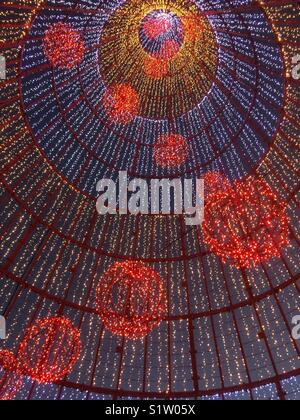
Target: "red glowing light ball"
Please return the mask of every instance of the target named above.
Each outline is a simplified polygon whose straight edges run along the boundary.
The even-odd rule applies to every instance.
[[[188,156],[188,146],[186,141],[184,137],[175,133],[170,135],[164,135],[160,137],[157,141],[154,146],[154,158],[157,165],[161,167],[168,168],[172,168],[177,167],[183,164],[186,160]]]
[[[222,174],[218,172],[208,172],[203,176],[205,187],[205,200],[209,199],[209,197],[216,193],[226,191],[231,188],[231,185],[228,179]]]
[[[204,239],[210,250],[220,257],[223,262],[228,262],[239,269],[252,268],[275,257],[280,257],[280,252],[289,242],[289,220],[287,214],[287,205],[279,200],[266,182],[259,180],[249,180],[244,182],[237,181],[234,186],[226,191],[217,193],[210,197],[205,209],[205,217],[203,225],[203,231]]]
[[[41,383],[53,382],[61,379],[70,372],[80,356],[81,348],[80,332],[72,324],[69,320],[61,317],[52,317],[37,321],[31,326],[27,330],[19,348],[18,357],[19,364],[22,368],[24,374]]]
[[[123,124],[128,124],[138,115],[140,102],[138,93],[128,84],[121,84],[109,87],[103,97],[103,105],[109,118],[111,122],[115,122]]]
[[[160,60],[152,57],[146,57],[144,61],[144,64],[145,74],[150,78],[158,80],[168,75],[168,65],[169,65],[168,61],[164,60]]]
[[[44,48],[45,54],[51,63],[53,67],[56,67],[70,70],[81,63],[84,57],[85,51],[85,47],[83,39],[80,33],[69,25],[65,23],[57,23],[53,25],[46,31],[44,39]]]
[[[157,17],[150,19],[144,23],[144,31],[146,36],[151,39],[155,39],[159,37],[161,35],[169,31],[172,27],[172,23],[169,17],[167,16],[162,15]]]
[[[152,269],[140,262],[134,261],[117,262],[104,274],[99,283],[96,294],[97,310],[106,328],[114,334],[134,340],[142,338],[149,334],[153,329],[159,325],[166,311],[166,295],[161,277]]]
[[[192,15],[188,16],[182,17],[182,22],[184,30],[185,37],[189,42],[194,43],[198,41],[202,38],[205,27],[203,22],[200,16],[195,15]]]
[[[17,361],[14,355],[10,351],[1,349],[0,352],[0,400],[12,400],[18,393],[22,386],[22,377],[20,373],[19,373]]]
[[[174,40],[166,40],[163,44],[159,52],[156,53],[155,56],[157,59],[166,60],[170,60],[174,58],[178,53],[179,52],[181,47],[179,43]]]

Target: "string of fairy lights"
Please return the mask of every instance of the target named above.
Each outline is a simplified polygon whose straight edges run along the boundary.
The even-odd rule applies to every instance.
[[[285,398],[298,373],[299,345],[290,334],[290,320],[295,311],[299,313],[299,202],[298,85],[292,78],[291,63],[299,42],[298,23],[299,5],[295,2],[246,1],[230,3],[231,13],[217,13],[228,6],[228,2],[185,2],[163,0],[135,1],[23,1],[3,2],[0,7],[0,46],[7,63],[7,80],[1,81],[0,102],[1,215],[0,300],[1,311],[8,321],[8,336],[0,353],[0,399],[14,398],[75,397],[74,383],[87,387],[81,398],[155,395],[217,398]],[[271,242],[274,251],[253,267],[239,267],[222,260],[222,255],[212,247],[207,234],[199,229],[186,230],[181,216],[113,216],[97,217],[93,200],[95,182],[104,177],[115,177],[120,168],[140,177],[206,175],[212,190],[216,188],[227,196],[234,180],[250,174],[267,182],[266,193],[274,197],[274,214],[280,215],[284,228],[282,241]],[[117,297],[107,294],[104,302],[96,292],[107,280],[117,288]],[[128,286],[146,272],[149,279],[142,290]],[[160,290],[164,297],[161,308],[150,307]],[[138,334],[145,324],[149,330],[133,341],[132,331]],[[115,284],[114,270],[123,270],[120,283]],[[132,321],[134,310],[140,315],[136,324]],[[266,220],[265,233],[272,228],[270,220]],[[58,346],[62,336],[65,348]],[[58,381],[53,389],[48,382]],[[129,260],[139,260],[138,267]],[[121,331],[127,321],[126,334]],[[183,41],[182,30],[188,34]]]

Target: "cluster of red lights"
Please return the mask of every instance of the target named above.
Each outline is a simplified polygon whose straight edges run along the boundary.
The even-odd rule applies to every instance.
[[[244,181],[237,181],[231,188],[211,195],[206,203],[203,229],[204,239],[210,250],[220,257],[224,262],[228,262],[240,269],[251,268],[268,261],[274,257],[279,257],[282,249],[289,243],[289,220],[287,214],[287,205],[279,200],[267,183],[261,180],[250,180]]]
[[[40,383],[44,383],[53,382],[61,379],[70,372],[79,358],[81,350],[81,346],[80,331],[74,327],[68,319],[61,317],[51,317],[37,321],[27,329],[18,350],[16,358],[9,350],[0,350],[0,400],[11,400],[17,395],[22,386],[23,380],[23,376],[28,376]]]
[[[161,35],[169,31],[172,27],[172,23],[168,16],[166,15],[162,15],[150,19],[145,22],[144,25],[144,31],[146,36],[151,39],[155,39],[159,37]]]
[[[37,321],[29,327],[25,334],[18,351],[18,362],[24,374],[41,383],[53,382],[63,378],[67,374],[69,373],[79,358],[81,350],[81,345],[80,332],[72,324],[68,319],[61,317],[52,317]]]
[[[172,134],[159,137],[154,146],[154,158],[157,165],[164,168],[172,168],[177,167],[183,164],[186,160],[188,156],[188,146],[186,141],[184,137],[178,134]]]
[[[186,16],[181,18],[184,30],[185,37],[188,42],[194,43],[202,39],[204,28],[204,24],[202,19],[197,15],[192,15],[190,16]]]
[[[167,61],[168,62],[176,56],[180,50],[180,45],[174,40],[166,40],[163,44],[160,50],[155,55],[156,58]]]
[[[14,398],[17,394],[21,388],[23,382],[21,373],[19,372],[18,365],[17,361],[14,355],[10,351],[1,349],[0,352],[0,400],[10,400]]]
[[[219,172],[208,172],[203,176],[205,188],[205,200],[209,199],[210,196],[217,193],[224,192],[228,191],[231,187],[231,185],[227,177]]]
[[[140,262],[134,261],[127,261],[116,263],[106,271],[99,283],[96,294],[96,300],[97,310],[106,328],[116,335],[126,337],[133,340],[142,338],[149,334],[161,321],[166,311],[166,295],[161,277],[152,269]]]
[[[160,79],[168,75],[168,70],[169,64],[168,66],[168,61],[160,59],[155,58],[150,56],[147,56],[144,61],[144,67],[145,73],[149,78],[156,79]]]
[[[138,115],[140,102],[138,93],[128,84],[120,84],[109,87],[105,93],[102,101],[110,122],[114,123],[128,124]]]
[[[84,40],[79,32],[68,24],[60,22],[53,25],[49,28],[45,34],[44,41],[44,50],[46,55],[53,67],[56,67],[69,70],[80,64],[84,58],[85,50]]]

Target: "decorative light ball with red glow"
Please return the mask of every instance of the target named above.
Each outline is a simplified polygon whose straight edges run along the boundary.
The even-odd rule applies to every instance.
[[[200,16],[195,14],[196,15],[193,15],[182,17],[182,22],[184,30],[185,38],[186,38],[188,42],[194,43],[198,41],[202,38],[205,27],[204,23]]]
[[[145,21],[144,26],[144,30],[145,34],[148,38],[153,39],[157,38],[162,35],[168,33],[172,28],[172,22],[170,16],[166,13],[161,13],[151,17],[151,16]]]
[[[103,97],[103,105],[110,121],[122,124],[128,124],[138,115],[139,111],[139,107],[140,101],[138,93],[128,84],[118,84],[120,85],[115,85],[108,88]]]
[[[151,268],[138,261],[126,261],[116,263],[110,268],[106,272],[102,277],[97,288],[96,294],[97,310],[102,321],[105,327],[115,335],[125,337],[132,340],[140,339],[148,335],[162,320],[166,312],[166,295],[161,277]]]
[[[226,191],[231,188],[231,185],[229,181],[222,173],[218,172],[208,172],[203,176],[205,188],[205,198],[206,200],[216,193],[220,193],[221,192]]]
[[[53,25],[46,31],[44,39],[44,48],[45,54],[52,65],[54,67],[70,70],[81,63],[85,54],[85,47],[83,38],[80,32],[70,26],[69,24],[60,22]]]
[[[238,180],[232,188],[212,195],[206,205],[203,229],[204,239],[210,250],[220,257],[223,261],[241,269],[252,268],[270,260],[274,257],[280,257],[280,253],[289,241],[289,219],[287,213],[287,205],[279,200],[267,183],[261,180],[250,179],[244,182]]]
[[[51,317],[36,321],[33,325],[28,328],[21,343],[18,354],[18,361],[24,373],[40,383],[44,383],[53,382],[61,379],[70,372],[78,360],[81,352],[81,344],[80,333],[67,318],[60,317]]]
[[[141,23],[140,32],[140,42],[147,54],[158,59],[169,60],[174,58],[179,51],[184,41],[184,32],[181,18],[171,11],[163,10],[154,10],[145,16]]]
[[[153,79],[158,80],[168,75],[169,65],[168,61],[166,60],[162,60],[147,56],[144,61],[144,65],[145,73],[148,77]]]
[[[1,349],[0,352],[0,400],[12,400],[17,394],[21,388],[23,380],[18,368],[18,364],[16,359],[12,352],[5,350]]]
[[[175,168],[185,163],[188,157],[189,148],[186,141],[184,137],[178,134],[171,134],[167,135],[163,135],[159,137],[154,146],[154,158],[157,165],[164,168]]]
[[[170,60],[174,58],[178,53],[179,52],[181,47],[179,43],[174,40],[166,40],[162,45],[160,50],[155,53],[155,57],[162,60]]]

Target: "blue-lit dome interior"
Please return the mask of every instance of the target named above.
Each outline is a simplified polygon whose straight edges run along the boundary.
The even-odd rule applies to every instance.
[[[60,316],[70,320],[81,336],[81,356],[63,377],[42,384],[23,372],[22,385],[11,396],[15,399],[75,399],[229,399],[242,400],[300,399],[300,341],[293,336],[293,318],[300,314],[300,273],[299,82],[293,68],[300,43],[299,1],[214,0],[23,0],[0,3],[0,55],[6,58],[6,79],[0,81],[0,158],[1,162],[0,183],[0,313],[6,320],[7,338],[0,341],[0,348],[12,352],[17,359],[26,330],[38,320]],[[242,268],[226,263],[210,249],[199,226],[187,227],[181,215],[98,215],[96,209],[96,183],[103,178],[118,180],[119,171],[128,171],[128,178],[200,178],[209,173],[222,173],[231,184],[258,178],[264,180],[287,206],[289,243],[273,258],[254,267]],[[166,309],[161,321],[146,335],[136,340],[110,331],[102,321],[95,305],[97,287],[114,265],[128,261],[137,261],[155,272],[162,281],[166,296]],[[176,134],[171,140],[184,139],[186,155],[181,159],[171,154],[167,166],[158,162],[155,150],[158,140]],[[57,29],[68,34],[65,52],[53,34]]]

